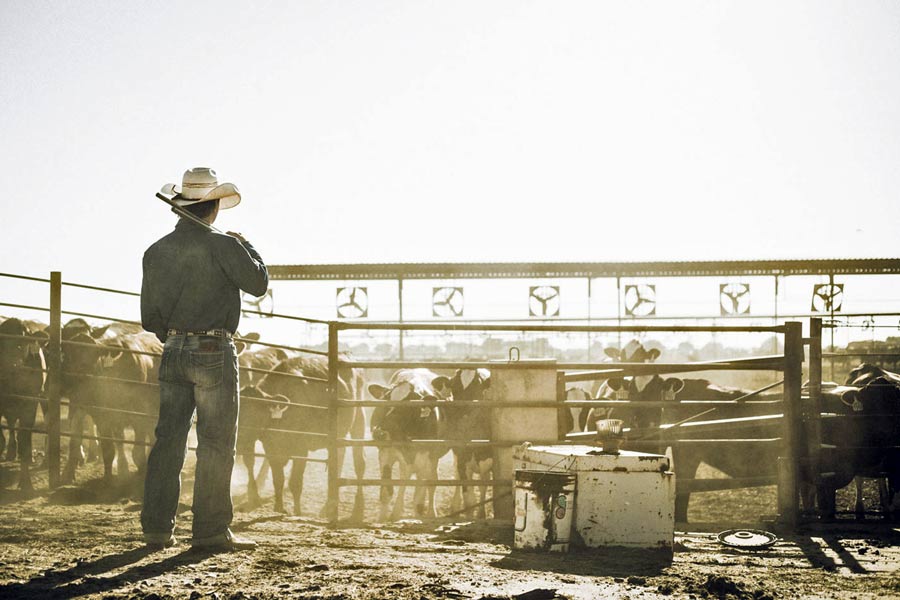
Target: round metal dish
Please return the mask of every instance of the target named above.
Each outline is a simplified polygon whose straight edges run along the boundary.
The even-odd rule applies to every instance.
[[[749,529],[734,529],[721,532],[717,536],[718,541],[727,546],[744,549],[758,549],[767,548],[773,545],[778,541],[778,537],[772,533],[761,530]]]

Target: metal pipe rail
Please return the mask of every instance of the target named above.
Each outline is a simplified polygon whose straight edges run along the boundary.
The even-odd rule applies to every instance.
[[[503,332],[590,333],[619,333],[681,332],[716,333],[734,332],[739,333],[785,333],[785,326],[648,326],[626,325],[572,325],[564,326],[526,324],[518,325],[503,325],[489,324],[485,325],[462,323],[432,322],[374,323],[352,323],[344,321],[334,321],[335,326],[340,330],[377,330],[408,331],[480,331]]]
[[[153,443],[106,436],[99,436],[84,434],[79,435],[69,432],[60,432],[61,437],[78,437],[83,440],[100,441],[106,441],[125,444],[138,445],[145,447],[152,447]],[[323,459],[304,456],[292,456],[278,456],[289,460],[293,460],[325,464],[328,459]],[[0,424],[0,429],[11,431],[22,431],[46,435],[46,429],[11,427]],[[270,458],[270,455],[254,452],[251,454],[243,454],[240,456],[252,456],[258,458]],[[197,446],[188,446],[187,451],[197,451]]]
[[[445,479],[362,479],[338,478],[338,484],[342,486],[378,486],[387,485],[411,487],[441,486],[448,487],[477,486],[481,485],[490,487],[501,486],[509,486],[515,483],[511,480],[489,479],[483,480],[469,479],[465,480]]]
[[[346,408],[359,407],[381,407],[385,408],[402,407],[418,408],[435,407],[443,408],[464,407],[484,408],[490,410],[527,407],[532,408],[559,408],[624,407],[633,408],[675,408],[681,406],[701,407],[714,406],[777,406],[783,404],[782,400],[751,401],[745,402],[737,400],[708,400],[654,401],[609,400],[587,400],[571,401],[539,400],[495,402],[491,401],[446,401],[434,400],[394,401],[372,400],[339,400],[337,406]]]
[[[751,359],[744,362],[688,363],[620,363],[616,364],[608,363],[598,373],[603,373],[604,377],[620,374],[659,374],[722,370],[780,370],[778,363],[781,357],[766,357],[762,359]],[[344,367],[393,369],[410,368],[426,368],[442,370],[483,368],[488,369],[532,369],[537,366],[535,362],[528,361],[496,362],[481,361],[477,362],[435,361],[358,361],[340,360],[339,364]],[[559,371],[568,371],[594,369],[601,365],[594,363],[546,363]],[[598,378],[593,375],[586,380],[592,380]]]
[[[427,448],[458,448],[462,447],[473,448],[514,447],[522,444],[524,442],[516,441],[466,440],[419,440],[397,441],[380,441],[372,439],[352,439],[338,438],[335,445],[346,447],[404,447]],[[531,442],[534,446],[560,444],[561,440],[554,439],[550,440],[536,440]]]
[[[29,276],[20,275],[7,273],[0,273],[0,277],[11,278],[15,279],[35,281],[45,283],[50,283],[50,279],[41,278]]]
[[[327,383],[327,379],[299,375],[271,370],[262,369],[240,366],[239,369],[244,372],[263,373],[269,375],[274,375],[314,382]]]
[[[62,280],[61,285],[71,287],[111,293],[136,297],[140,297],[141,293],[109,288],[89,285],[63,281]]]

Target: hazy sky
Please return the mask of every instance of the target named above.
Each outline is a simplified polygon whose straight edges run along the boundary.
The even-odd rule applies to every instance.
[[[138,289],[143,249],[170,229],[175,219],[152,194],[191,166],[212,166],[245,194],[242,205],[221,215],[217,226],[244,232],[269,263],[702,259],[900,256],[900,2],[720,2],[480,1],[474,2],[49,2],[4,0],[0,5],[0,172],[3,209],[0,270],[39,275],[62,269],[65,279]]]

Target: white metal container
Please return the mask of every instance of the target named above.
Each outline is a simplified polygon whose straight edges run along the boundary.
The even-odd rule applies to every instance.
[[[568,552],[572,531],[576,481],[576,475],[572,473],[558,472],[543,470],[517,470],[515,481],[515,528],[514,547],[521,549],[544,550],[559,552]]]
[[[674,541],[675,476],[670,470],[669,458],[661,455],[624,451],[617,454],[603,453],[599,447],[578,445],[536,446],[525,444],[514,448],[513,455],[515,469],[562,471],[575,474],[577,494],[575,505],[573,541],[589,547],[616,546],[663,549],[671,552]]]

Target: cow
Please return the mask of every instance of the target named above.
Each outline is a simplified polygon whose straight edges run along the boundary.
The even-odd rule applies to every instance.
[[[132,456],[138,470],[142,472],[146,464],[146,447],[152,443],[154,425],[159,406],[159,392],[156,386],[159,356],[163,347],[154,335],[145,332],[121,334],[107,327],[94,331],[81,320],[73,320],[63,328],[63,358],[62,393],[69,401],[70,442],[69,455],[63,474],[63,482],[74,482],[76,465],[81,454],[81,435],[84,417],[90,415],[101,438],[100,443],[104,466],[104,478],[111,478],[113,459],[118,458],[118,475],[126,475],[129,471],[123,441],[126,427],[133,429],[135,441]]]
[[[326,447],[331,434],[328,408],[330,400],[325,380],[328,376],[328,362],[322,357],[297,356],[283,360],[259,382],[258,387],[270,397],[285,397],[291,404],[270,415],[266,430],[262,432],[262,441],[266,456],[272,468],[276,510],[283,512],[284,469],[289,459],[292,463],[289,485],[293,499],[294,515],[301,515],[301,496],[306,463],[303,459],[310,451]],[[337,411],[337,435],[342,438],[349,434],[352,438],[363,439],[365,431],[365,415],[359,407],[341,408]],[[362,381],[359,371],[343,367],[338,374],[338,400],[357,400]],[[353,448],[353,454],[356,479],[363,479],[365,471],[365,462],[362,448]],[[355,520],[362,520],[364,508],[363,488],[358,485],[352,516]],[[340,472],[345,454],[343,446],[337,449],[337,464]],[[315,436],[301,435],[293,432],[309,432]],[[327,504],[322,511],[327,514],[330,508]]]
[[[565,434],[577,432],[584,432],[588,424],[589,418],[592,418],[594,423],[597,419],[607,418],[610,409],[603,409],[582,407],[580,408],[568,408],[560,409],[558,417],[561,429],[560,433]],[[566,389],[565,401],[589,401],[594,399],[589,391],[581,387],[575,386]]]
[[[18,486],[21,491],[33,491],[30,474],[30,468],[32,460],[32,430],[35,423],[38,404],[36,400],[17,396],[29,396],[40,399],[44,390],[46,361],[39,341],[28,339],[34,333],[21,319],[11,318],[0,323],[0,411],[10,427],[9,433],[10,447],[17,440],[17,450],[13,452],[12,460],[18,455],[20,467]]]
[[[260,501],[258,490],[265,478],[268,462],[264,461],[258,474],[255,473],[256,453],[256,442],[261,440],[262,431],[268,422],[270,406],[266,402],[254,399],[259,398],[265,400],[267,396],[258,386],[266,374],[264,371],[271,371],[281,362],[290,357],[286,352],[279,348],[266,347],[252,350],[245,349],[237,355],[241,373],[241,395],[242,399],[240,411],[236,450],[248,472],[247,500],[250,507],[257,506]]]
[[[683,381],[677,378],[664,378],[657,374],[609,378],[601,383],[595,394],[597,400],[610,399],[627,400],[635,405],[610,410],[591,410],[586,419],[588,428],[594,429],[596,421],[604,415],[623,420],[624,426],[630,429],[632,435],[642,436],[658,428],[662,423],[662,408],[646,408],[638,406],[640,402],[672,400],[683,387]],[[654,362],[660,355],[658,348],[647,349],[637,340],[632,340],[622,349],[607,348],[606,352],[609,357],[619,362],[637,363]]]
[[[858,476],[887,478],[886,491],[883,501],[888,516],[898,508],[895,498],[900,490],[900,393],[900,375],[863,362],[849,373],[844,386],[822,391],[823,416],[820,424],[823,447],[819,470],[829,475],[816,478],[807,473],[805,478],[815,484],[818,509],[827,518],[835,514],[835,491],[851,482]]]
[[[426,448],[414,448],[403,444],[415,439],[444,439],[446,432],[446,415],[442,406],[420,406],[421,401],[446,401],[450,395],[450,380],[427,369],[400,369],[390,378],[388,385],[372,384],[367,388],[375,399],[396,402],[404,402],[409,406],[376,407],[372,415],[372,436],[377,441],[392,442],[398,445],[379,447],[379,471],[383,480],[391,480],[394,463],[399,465],[400,479],[405,480],[414,475],[419,479],[437,480],[437,462],[450,448],[446,446]],[[390,520],[399,520],[404,516],[405,485],[401,484],[392,510],[389,510],[394,488],[389,484],[381,484],[379,521],[386,522],[390,513]],[[414,509],[417,516],[434,518],[434,486],[417,486],[414,497]]]
[[[802,497],[805,506],[810,507],[817,503],[820,514],[827,519],[835,515],[835,491],[849,484],[858,475],[879,477],[887,473],[890,498],[894,496],[900,484],[900,451],[896,449],[900,434],[900,376],[863,363],[852,371],[845,385],[823,388],[821,396],[822,412],[820,426],[822,449],[819,456],[819,474],[811,473],[806,462],[800,470]],[[701,461],[733,477],[742,477],[774,475],[778,457],[784,453],[779,443],[756,443],[732,448],[727,445],[676,445],[673,449],[674,468],[680,479],[692,479]],[[757,405],[743,403],[735,406],[719,407],[715,414],[716,419],[740,419],[741,430],[732,434],[745,439],[776,439],[783,433],[783,418],[781,414],[760,414],[767,411]],[[704,430],[708,423],[692,421],[679,429],[679,437],[710,437]],[[739,391],[709,387],[704,397],[695,391],[692,399],[732,399]],[[690,492],[681,492],[676,495],[675,520],[686,521]],[[798,442],[801,448],[806,448],[808,431],[804,429]],[[722,422],[711,422],[711,427],[721,427]],[[715,437],[724,437],[720,431]]]
[[[486,369],[459,369],[449,380],[450,395],[445,407],[440,407],[445,413],[446,426],[445,430],[447,439],[465,441],[491,439],[490,411],[476,406],[464,406],[454,405],[458,401],[477,402],[484,401],[490,386],[490,371]],[[451,505],[451,512],[455,514],[463,512],[470,516],[475,512],[478,518],[486,519],[487,489],[487,481],[492,477],[493,459],[493,452],[491,448],[476,448],[451,445],[451,449],[454,455],[457,478],[461,480],[472,480],[477,472],[479,479],[480,502],[476,505],[471,486],[456,487]],[[444,378],[437,378],[438,393],[444,393]]]

